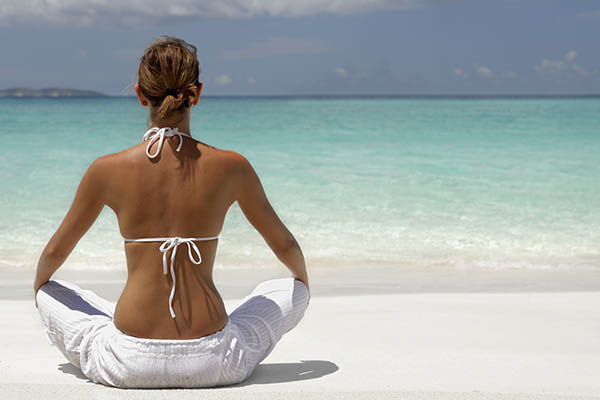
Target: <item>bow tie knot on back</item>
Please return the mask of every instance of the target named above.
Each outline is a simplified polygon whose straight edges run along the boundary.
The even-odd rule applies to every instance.
[[[175,314],[172,305],[176,287],[176,278],[174,262],[178,246],[184,243],[187,244],[188,250],[188,255],[191,262],[197,265],[201,264],[202,260],[201,254],[197,246],[194,242],[194,238],[171,237],[166,239],[159,248],[159,250],[163,255],[163,272],[166,276],[170,272],[173,283],[169,299],[169,308],[172,318],[175,318]],[[168,269],[167,256],[169,251],[171,250],[170,265]],[[193,252],[196,254],[197,258],[194,257]]]

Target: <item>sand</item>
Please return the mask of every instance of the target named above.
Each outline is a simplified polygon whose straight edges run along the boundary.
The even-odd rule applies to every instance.
[[[286,335],[247,382],[227,388],[186,390],[122,390],[91,383],[78,369],[70,365],[43,335],[31,295],[32,271],[5,270],[0,272],[0,383],[0,399],[160,399],[240,399],[527,399],[600,398],[600,271],[480,271],[433,269],[407,269],[388,267],[366,266],[360,269],[311,271],[312,301],[306,315],[296,329]],[[215,278],[229,309],[260,280],[285,275],[285,271],[239,271],[216,271]],[[57,277],[71,280],[112,300],[117,298],[123,283],[123,272],[66,271]]]

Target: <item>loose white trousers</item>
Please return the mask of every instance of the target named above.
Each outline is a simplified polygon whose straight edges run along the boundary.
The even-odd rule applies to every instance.
[[[271,351],[284,334],[296,326],[302,318],[310,300],[309,291],[303,282],[293,278],[283,278],[262,282],[230,313],[226,326],[218,332],[198,339],[182,340],[145,339],[125,334],[118,330],[113,323],[115,304],[100,297],[91,291],[82,289],[73,283],[59,280],[52,280],[42,286],[37,295],[37,301],[43,327],[50,341],[62,352],[69,362],[81,369],[84,375],[94,382],[110,386],[125,388],[211,387],[238,383],[249,377],[254,369]]]

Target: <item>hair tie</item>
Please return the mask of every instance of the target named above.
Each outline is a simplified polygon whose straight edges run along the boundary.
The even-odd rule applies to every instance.
[[[170,95],[174,97],[177,97],[179,93],[178,92],[176,89],[167,89],[164,93],[164,97],[166,97]]]

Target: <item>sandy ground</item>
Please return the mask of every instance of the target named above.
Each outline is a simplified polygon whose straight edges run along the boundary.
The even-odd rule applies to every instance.
[[[360,269],[311,272],[312,300],[306,315],[296,329],[286,335],[271,354],[245,383],[225,388],[188,390],[121,390],[93,384],[74,367],[66,362],[56,348],[50,346],[42,331],[31,293],[32,271],[0,270],[0,399],[198,399],[280,399],[533,399],[600,398],[600,272],[500,271],[495,272],[403,269],[367,267]],[[229,310],[261,280],[285,275],[284,271],[240,271],[216,271],[215,278]],[[122,273],[61,271],[56,278],[69,279],[115,301],[123,284]]]

